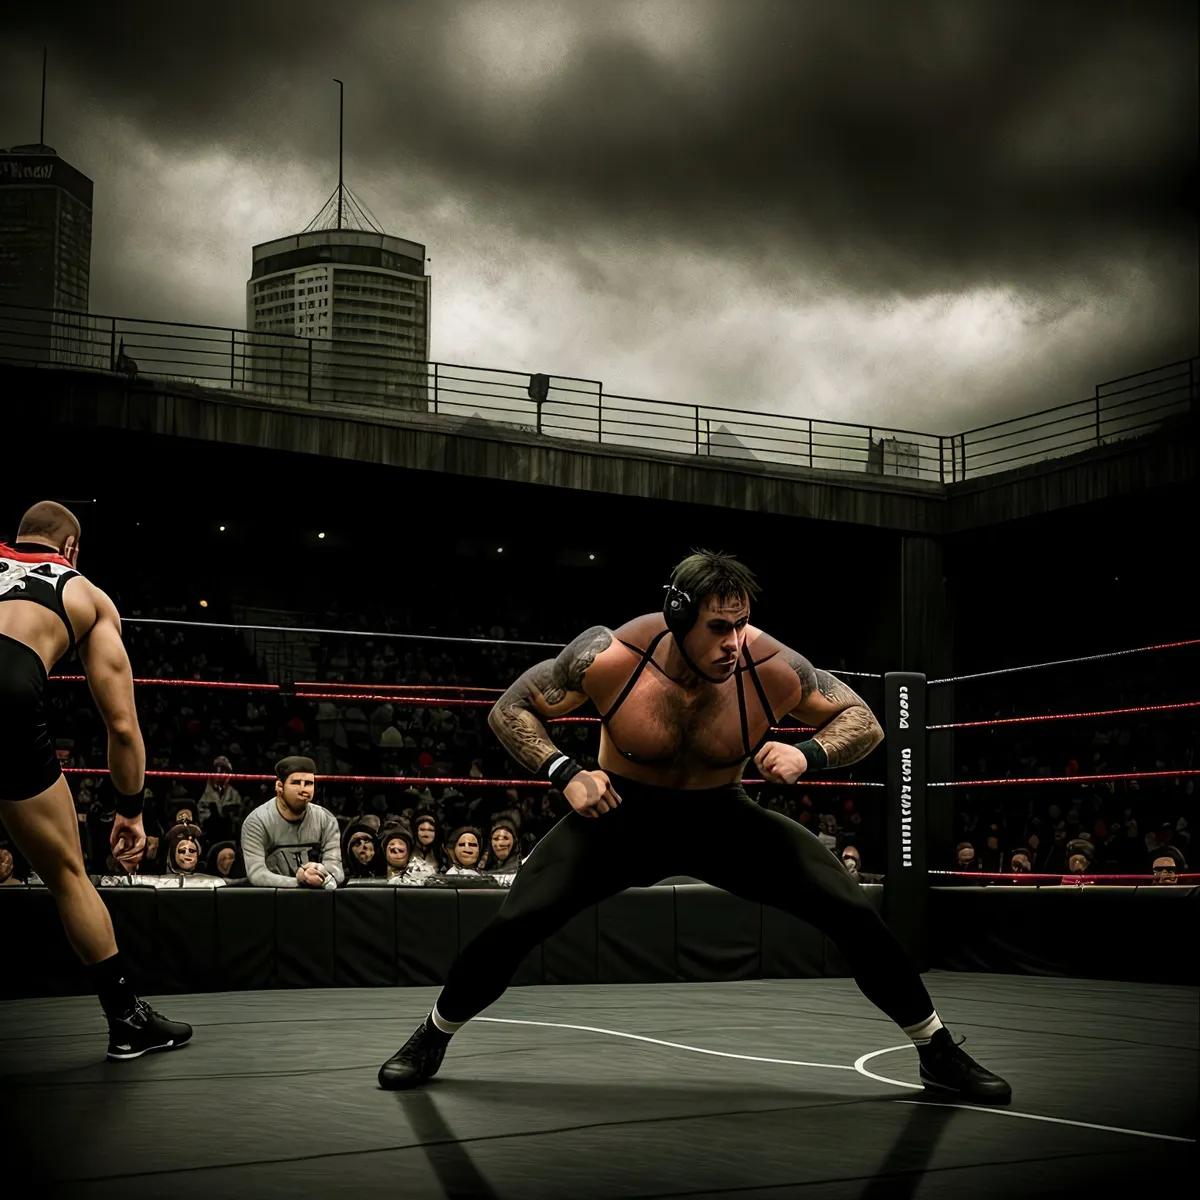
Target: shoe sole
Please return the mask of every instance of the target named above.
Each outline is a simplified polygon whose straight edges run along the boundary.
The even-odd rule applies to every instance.
[[[381,1078],[377,1077],[377,1081],[381,1090],[408,1090],[425,1085],[431,1081],[435,1073],[410,1079],[391,1082],[386,1082]]]
[[[983,1104],[1006,1105],[1011,1102],[1011,1091],[1004,1096],[972,1097],[960,1089],[930,1081],[921,1076],[922,1086],[926,1089],[937,1093]]]
[[[423,1086],[429,1082],[428,1078],[409,1082],[397,1083],[385,1083],[379,1081],[380,1090],[397,1091],[411,1090]]]
[[[117,1053],[108,1050],[106,1058],[111,1061],[127,1061],[135,1059],[149,1053],[180,1048],[190,1042],[190,1037],[177,1042],[173,1039],[164,1045],[147,1047],[141,1050]]]

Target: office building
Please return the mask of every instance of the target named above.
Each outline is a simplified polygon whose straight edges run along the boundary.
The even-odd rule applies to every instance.
[[[387,404],[392,407],[426,408],[429,334],[429,279],[425,272],[425,246],[373,230],[326,227],[256,245],[246,294],[248,339],[247,379],[252,387],[282,398]]]
[[[93,182],[46,145],[31,144],[0,151],[0,353],[12,360],[70,362],[81,352],[88,308],[92,227]]]

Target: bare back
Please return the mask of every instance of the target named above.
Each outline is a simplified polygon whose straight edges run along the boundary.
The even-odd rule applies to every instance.
[[[76,648],[94,700],[110,734],[110,764],[123,780],[139,779],[145,764],[136,712],[132,674],[122,638],[120,617],[111,599],[51,548],[21,544],[19,548],[0,545],[0,635],[26,646],[38,656],[47,674],[71,648]],[[141,784],[122,783],[127,792],[137,790]]]
[[[23,643],[35,650],[49,673],[73,643],[80,646],[96,626],[106,602],[116,615],[110,600],[82,575],[77,575],[64,585],[62,599],[67,618],[72,626],[69,633],[59,615],[39,603],[13,598],[0,605],[0,633]]]

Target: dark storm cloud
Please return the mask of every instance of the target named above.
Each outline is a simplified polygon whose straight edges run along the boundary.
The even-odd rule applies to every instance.
[[[474,11],[509,18],[516,35],[494,50],[509,60],[511,103],[480,79],[465,34],[473,11],[456,4],[201,3],[79,5],[48,28],[24,30],[27,49],[47,37],[55,67],[88,102],[132,119],[149,139],[172,146],[253,146],[266,155],[329,159],[334,73],[348,82],[354,159],[364,166],[420,169],[525,228],[604,228],[778,262],[792,253],[822,260],[851,288],[924,291],[968,282],[1041,279],[1095,257],[1103,245],[1188,236],[1196,138],[1196,12],[1193,4],[1088,0],[801,3],[697,3],[691,9],[708,49],[673,60],[582,5],[561,7],[577,25],[549,77],[536,33],[549,8],[492,1]]]
[[[51,47],[47,140],[97,180],[92,309],[239,325],[249,244],[301,228],[332,188],[336,169],[336,76],[346,81],[347,179],[390,231],[430,242],[435,280],[435,357],[517,364],[530,360],[639,394],[953,428],[1088,395],[1094,383],[1196,352],[1195,180],[1197,89],[1195,5],[1165,0],[595,0],[433,0],[366,3],[127,0],[112,5],[72,4],[0,34],[0,142],[34,141],[42,42]]]

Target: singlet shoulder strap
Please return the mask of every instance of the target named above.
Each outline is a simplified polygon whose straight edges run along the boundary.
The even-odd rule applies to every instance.
[[[748,720],[743,679],[743,672],[739,670],[735,673],[741,733],[744,752],[747,757],[751,756],[752,750],[749,738]]]
[[[745,670],[754,686],[764,713],[767,718],[767,729],[757,745],[751,745],[749,738],[748,723],[743,682],[743,672],[739,671],[737,677],[739,709],[740,713],[743,743],[747,757],[753,757],[764,742],[770,739],[772,727],[776,724],[776,719],[767,698],[765,690],[759,677],[752,657],[747,649],[745,653]]]
[[[81,576],[78,571],[73,570],[63,576],[58,589],[58,597],[61,610],[61,617],[67,629],[69,640],[68,648],[64,657],[69,656],[78,649],[78,644],[68,610],[65,601],[65,589],[68,582],[72,579]],[[90,628],[84,635],[85,639],[92,632]]]
[[[622,644],[631,650],[641,655],[640,660],[616,700],[606,713],[602,714],[601,719],[602,723],[606,723],[613,717],[629,695],[643,671],[652,658],[656,648],[669,631],[664,629],[652,640],[647,648],[643,650],[622,640]]]
[[[747,670],[757,693],[764,712],[768,719],[768,724],[772,726],[776,725],[777,721],[767,697],[765,690],[760,679],[752,656],[747,653],[746,660]],[[762,662],[768,662],[775,655],[771,655]]]

